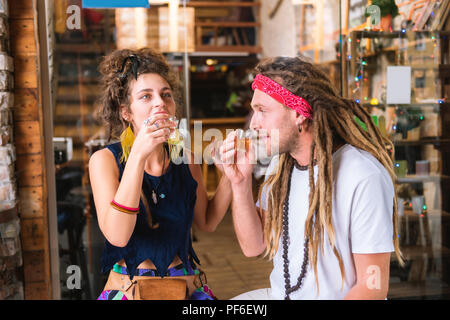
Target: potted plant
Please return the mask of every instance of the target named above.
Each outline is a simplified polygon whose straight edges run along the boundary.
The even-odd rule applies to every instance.
[[[378,6],[380,9],[380,29],[383,31],[390,31],[393,18],[400,14],[397,6],[395,2],[395,0],[373,0],[371,4],[372,5]],[[369,17],[371,14],[367,12],[367,8],[364,16]]]

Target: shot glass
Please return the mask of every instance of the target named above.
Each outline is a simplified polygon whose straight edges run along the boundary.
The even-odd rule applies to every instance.
[[[244,154],[249,152],[251,145],[255,146],[258,136],[256,131],[251,129],[247,130],[237,129],[235,137],[235,149],[236,151],[233,163],[236,164],[238,159],[238,154]],[[213,157],[217,163],[223,164],[223,160],[221,156],[220,149],[223,143],[223,140],[215,140],[213,143],[214,156]]]
[[[168,118],[168,121],[174,122],[175,123],[175,127],[171,129],[167,142],[169,147],[170,158],[177,164],[180,159],[180,153],[184,146],[184,140],[182,135],[178,129],[179,121],[175,116],[173,116]]]
[[[176,145],[177,144],[183,140],[183,138],[178,129],[179,121],[176,116],[172,116],[168,118],[168,121],[174,122],[175,124],[175,128],[171,129],[171,131],[169,135],[168,142],[170,144]]]
[[[237,163],[238,157],[238,153],[247,153],[251,150],[250,149],[251,146],[255,147],[256,145],[257,140],[258,136],[258,132],[255,130],[250,129],[246,130],[238,129],[236,131],[235,142],[235,146],[237,153],[236,151],[234,162]]]

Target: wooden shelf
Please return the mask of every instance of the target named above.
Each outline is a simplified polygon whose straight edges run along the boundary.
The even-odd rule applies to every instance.
[[[369,107],[384,108],[388,107],[395,108],[393,107],[410,108],[416,108],[434,106],[449,107],[450,103],[448,102],[438,103],[436,98],[436,102],[423,102],[419,103],[403,104],[379,104],[373,105],[369,103],[365,103],[361,105],[364,107]]]
[[[388,299],[423,299],[428,297],[431,298],[450,298],[450,287],[446,284],[437,280],[433,281],[417,282],[410,282],[390,283],[389,288],[388,295]]]
[[[445,72],[450,72],[450,64],[440,64],[439,66],[439,70]]]
[[[107,51],[106,50],[106,45],[102,44],[99,44],[93,45],[89,43],[60,43],[56,45],[56,51],[59,53],[74,53],[72,54],[81,53],[103,54]]]
[[[255,54],[260,53],[262,52],[262,48],[260,46],[256,46],[234,45],[225,46],[205,45],[196,45],[196,51],[201,52],[205,52],[209,54],[212,52],[245,52],[251,54]]]
[[[258,1],[254,2],[250,2],[228,1],[219,1],[221,2],[215,1],[191,1],[187,3],[186,4],[187,7],[198,7],[196,8],[205,7],[214,7],[218,8],[231,7],[258,7],[262,4]]]
[[[79,96],[71,95],[58,95],[57,99],[57,103],[65,103],[63,102],[72,103],[80,103],[81,101],[80,97]],[[83,102],[86,103],[91,103],[95,102],[98,98],[98,96],[96,95],[87,95],[83,97]]]
[[[432,257],[435,258],[450,258],[450,249],[442,246],[440,249],[436,248],[427,247],[419,246],[399,246],[406,260],[410,261],[425,258],[424,255],[428,258]],[[396,261],[396,257],[393,253],[391,256],[391,261]]]
[[[62,126],[64,126],[68,128],[71,127],[78,127],[82,121],[86,122],[90,126],[98,126],[98,129],[99,128],[103,127],[101,125],[92,123],[93,121],[92,117],[84,116],[84,120],[82,115],[80,115],[59,115],[61,116],[56,116],[54,117],[54,121],[55,125]],[[80,145],[76,143],[79,141],[73,140],[73,147],[80,146]],[[79,137],[77,137],[72,137],[72,139],[75,139]]]
[[[439,145],[444,144],[448,144],[450,143],[450,139],[446,139],[422,138],[424,139],[416,140],[401,140],[393,141],[394,145],[399,146],[414,145],[433,144]]]
[[[83,57],[78,57],[74,55],[72,56],[65,53],[64,55],[60,55],[58,58],[58,63],[59,65],[66,64],[72,64],[75,62],[79,61],[83,66],[92,65],[93,61],[93,59],[92,58],[81,56]],[[101,59],[100,57],[94,62],[100,63]],[[59,44],[64,46],[67,44]]]
[[[195,52],[244,52],[250,54],[257,54],[262,52],[260,34],[257,30],[261,29],[261,1],[257,1],[253,2],[249,1],[244,2],[236,1],[190,1],[187,6],[209,11],[209,16],[205,16],[197,15],[195,21]],[[228,10],[228,8],[239,10],[246,10],[252,12],[252,18],[248,17],[245,21],[239,21],[235,18],[227,22],[227,17],[219,14],[214,15],[213,13],[218,10]],[[248,35],[248,29],[254,29],[254,35]]]
[[[449,179],[450,177],[445,175],[438,175],[433,174],[429,175],[407,175],[404,177],[397,177],[396,183],[413,183],[432,182],[439,182],[443,179]]]
[[[383,32],[367,30],[359,30],[357,31],[352,31],[351,34],[364,38],[407,38],[407,35],[412,33],[417,34],[422,34],[427,35],[438,34],[442,36],[450,36],[450,31],[409,31],[403,32],[399,30],[400,31],[387,32]]]
[[[449,222],[450,220],[450,213],[449,213],[445,211],[433,209],[429,209],[424,217],[421,217],[421,215],[417,214],[410,209],[405,209],[404,214],[398,218],[403,219],[408,218],[409,221],[416,221],[416,220],[428,218],[434,220],[440,220],[443,222]]]
[[[211,22],[196,22],[195,25],[197,27],[205,27],[226,28],[224,27],[233,28],[246,28],[257,27],[261,27],[261,24],[258,22],[244,22],[224,21],[213,22],[215,21]]]
[[[59,83],[64,83],[64,84],[68,83],[75,84],[79,84],[79,80],[80,78],[83,82],[84,83],[97,83],[100,81],[99,76],[94,76],[90,77],[82,76],[81,77],[75,76],[59,76],[57,80],[58,80]]]
[[[208,124],[206,125],[217,124],[244,124],[246,120],[245,116],[240,118],[203,118],[191,119],[190,121],[191,125],[193,125],[195,120],[196,121],[201,121],[202,124]]]

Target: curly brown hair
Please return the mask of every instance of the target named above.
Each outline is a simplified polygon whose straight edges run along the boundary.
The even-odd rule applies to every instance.
[[[308,102],[313,110],[313,142],[311,146],[311,156],[309,167],[313,167],[314,154],[317,154],[318,172],[317,182],[314,182],[313,170],[309,170],[309,183],[310,187],[309,202],[309,209],[305,224],[305,237],[309,238],[309,251],[310,263],[314,269],[317,283],[317,261],[319,246],[323,247],[325,230],[340,266],[342,282],[345,276],[343,261],[335,245],[335,233],[332,221],[332,205],[333,183],[332,155],[334,147],[343,142],[347,143],[372,154],[386,169],[395,185],[396,176],[393,169],[394,149],[393,143],[382,135],[379,130],[374,124],[368,112],[356,102],[339,96],[336,90],[325,73],[311,63],[300,57],[275,57],[261,61],[255,68],[255,72],[273,79],[282,79],[280,84],[296,95],[300,96]],[[268,205],[264,228],[264,234],[267,245],[265,255],[272,259],[277,250],[281,232],[283,204],[287,196],[287,188],[290,170],[294,165],[294,160],[289,153],[280,155],[278,170],[260,186],[259,197],[260,203],[263,189],[268,188]],[[405,262],[399,247],[398,228],[397,197],[394,193],[393,212],[393,241],[396,255],[401,265]],[[356,116],[367,126],[367,132],[355,121]]]
[[[101,82],[102,90],[101,95],[98,101],[98,107],[95,114],[96,119],[100,121],[106,126],[108,134],[108,142],[113,138],[118,138],[123,130],[127,128],[129,124],[121,117],[121,106],[125,106],[128,110],[131,103],[130,99],[131,83],[134,78],[130,71],[132,64],[130,60],[126,61],[129,57],[134,55],[138,59],[139,63],[137,70],[137,75],[148,73],[155,73],[164,78],[171,87],[177,108],[177,113],[179,113],[181,108],[179,108],[182,102],[181,92],[178,77],[171,69],[165,57],[160,53],[150,48],[143,48],[135,50],[127,49],[116,50],[104,57],[100,64],[99,69],[101,76]]]

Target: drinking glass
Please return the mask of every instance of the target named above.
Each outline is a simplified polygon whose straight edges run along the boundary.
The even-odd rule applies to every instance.
[[[257,142],[258,134],[259,133],[255,130],[249,129],[246,130],[238,129],[236,131],[235,143],[235,147],[237,152],[235,154],[234,163],[238,163],[238,153],[248,153],[250,149],[250,146],[255,147]]]
[[[236,129],[235,144],[236,153],[234,159],[234,163],[237,163],[237,156],[238,152],[241,153],[245,152],[246,154],[250,149],[250,145],[256,146],[258,135],[257,131],[250,129],[246,130]],[[217,140],[213,142],[214,144],[213,148],[215,154],[214,158],[219,161],[216,161],[221,164],[223,160],[222,160],[220,152],[220,147],[224,142],[221,140]]]
[[[250,148],[251,142],[256,142],[258,135],[257,131],[252,129],[243,130],[241,129],[237,129],[236,132],[236,148],[239,150],[245,150],[245,152],[248,152]]]
[[[173,116],[168,118],[168,120],[173,122],[176,124],[175,128],[171,129],[168,139],[169,150],[172,160],[177,159],[183,146],[183,137],[178,129],[179,124],[179,120],[175,117],[177,116]]]

